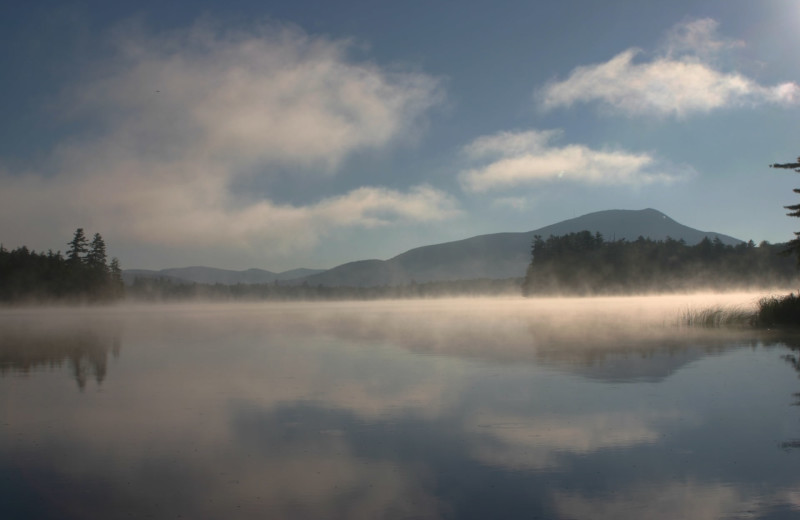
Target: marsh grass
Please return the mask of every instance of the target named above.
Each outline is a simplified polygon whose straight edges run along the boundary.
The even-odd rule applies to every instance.
[[[682,325],[690,327],[703,327],[708,328],[731,327],[780,328],[800,328],[800,294],[791,293],[784,296],[770,296],[762,298],[758,301],[756,308],[752,310],[735,307],[716,306],[699,310],[691,309],[683,312],[679,320]]]
[[[791,293],[784,296],[773,296],[762,298],[758,303],[757,320],[756,324],[763,327],[800,327],[800,294]]]
[[[683,325],[691,327],[720,328],[718,327],[748,327],[756,325],[757,313],[751,310],[743,309],[739,307],[733,307],[715,306],[704,309],[690,309],[683,312],[680,320]]]

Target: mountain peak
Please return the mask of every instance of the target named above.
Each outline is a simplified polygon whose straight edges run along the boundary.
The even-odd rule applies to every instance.
[[[629,240],[635,240],[640,236],[656,240],[664,240],[668,238],[685,241],[689,244],[695,244],[703,240],[707,235],[710,239],[719,238],[725,245],[733,245],[743,242],[733,237],[714,232],[698,230],[681,224],[662,212],[652,208],[647,208],[640,210],[623,210],[619,209],[599,211],[564,221],[541,228],[533,233],[546,237],[552,235],[557,236],[585,230],[601,233],[606,240],[612,241],[624,239]]]
[[[702,231],[680,224],[662,212],[652,208],[639,210],[614,209],[594,212],[526,232],[507,232],[482,235],[456,241],[413,248],[388,260],[361,260],[347,263],[326,271],[299,269],[278,273],[257,269],[235,271],[197,266],[156,271],[126,270],[127,280],[136,276],[167,277],[190,282],[233,284],[238,283],[269,283],[277,280],[295,283],[307,282],[312,285],[343,286],[369,286],[398,285],[413,282],[443,281],[473,279],[522,278],[530,261],[530,249],[534,236],[539,235],[544,238],[583,231],[602,234],[606,241],[632,240],[642,237],[658,240],[669,238],[696,245],[706,237],[712,240],[718,238],[725,244],[734,245],[742,242],[738,239],[717,233]]]
[[[652,208],[637,210],[616,209],[594,212],[527,232],[487,234],[457,241],[414,248],[385,261],[373,260],[367,266],[361,262],[351,262],[307,278],[308,283],[335,286],[367,286],[403,284],[413,281],[419,282],[485,278],[494,279],[523,277],[530,260],[530,248],[534,235],[557,236],[587,230],[593,233],[601,233],[607,241],[635,240],[641,236],[655,240],[676,239],[693,245],[708,237],[712,239],[719,238],[723,243],[733,245],[740,243],[738,239],[717,233],[701,231],[678,223],[662,212]]]

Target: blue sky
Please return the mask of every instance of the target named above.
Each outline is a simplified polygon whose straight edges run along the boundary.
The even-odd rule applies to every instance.
[[[768,163],[793,161],[800,153],[800,2],[785,0],[671,1],[324,2],[298,0],[291,2],[22,2],[2,7],[0,64],[0,239],[5,246],[64,249],[76,226],[102,234],[125,268],[159,268],[190,265],[281,270],[299,267],[328,268],[351,260],[391,257],[413,247],[501,231],[525,231],[598,210],[657,208],[685,225],[757,241],[787,242],[800,221],[786,217],[782,205],[796,203],[800,178],[784,170],[769,170]]]

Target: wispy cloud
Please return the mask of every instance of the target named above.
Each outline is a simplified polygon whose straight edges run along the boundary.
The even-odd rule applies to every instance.
[[[703,61],[710,62],[716,61],[723,52],[745,47],[745,42],[721,37],[718,33],[719,22],[709,18],[704,18],[684,22],[672,27],[667,33],[662,45],[663,51],[668,57],[693,56],[700,57]]]
[[[372,63],[351,58],[351,42],[313,37],[296,28],[273,24],[253,25],[246,29],[222,30],[210,23],[198,23],[190,29],[157,36],[134,26],[118,31],[114,38],[117,52],[64,94],[63,112],[96,132],[72,137],[54,150],[50,159],[51,171],[28,174],[1,171],[0,218],[6,223],[48,219],[69,228],[101,222],[103,232],[118,238],[172,246],[188,244],[200,247],[247,247],[268,251],[308,247],[330,230],[343,227],[368,227],[447,218],[457,211],[454,199],[426,184],[399,191],[376,187],[361,187],[303,205],[289,205],[255,193],[241,199],[229,188],[234,181],[251,176],[273,176],[288,168],[297,175],[334,175],[348,155],[411,137],[429,109],[443,98],[438,80],[418,72],[391,72]],[[53,231],[61,240],[64,230]]]
[[[531,201],[530,198],[524,197],[499,197],[491,200],[491,206],[502,209],[509,209],[517,211],[524,211],[529,209],[531,205]]]
[[[552,145],[550,141],[559,136],[561,132],[550,130],[544,131],[533,130],[524,132],[503,132],[495,135],[481,137],[464,147],[464,153],[475,166],[459,172],[462,185],[467,191],[478,192],[511,188],[517,186],[551,180],[569,180],[593,184],[647,184],[655,182],[670,182],[691,172],[688,168],[680,169],[663,164],[647,153],[634,153],[618,150],[594,150],[586,146],[573,144],[561,147]]]
[[[575,68],[565,80],[551,82],[536,93],[540,104],[546,110],[582,103],[597,102],[609,109],[631,116],[643,116],[647,115],[680,117],[728,107],[751,106],[768,103],[777,104],[797,104],[800,100],[800,86],[792,82],[771,86],[764,86],[738,72],[723,72],[715,66],[715,59],[722,51],[741,46],[741,42],[723,39],[717,36],[717,22],[708,18],[680,24],[670,31],[663,46],[650,61],[634,62],[635,58],[643,52],[639,49],[631,48],[620,53],[607,62]]]
[[[160,164],[152,163],[146,174],[140,171],[144,163],[115,164],[114,169],[105,173],[94,169],[84,176],[49,179],[38,175],[18,176],[4,175],[0,211],[4,223],[23,222],[23,227],[38,221],[36,229],[48,234],[66,222],[68,230],[83,222],[93,229],[101,228],[105,234],[156,247],[228,248],[281,255],[311,247],[332,230],[343,228],[370,228],[446,219],[459,214],[458,204],[451,196],[428,185],[419,185],[403,191],[376,187],[362,187],[306,205],[285,204],[266,199],[245,203],[238,200],[226,189],[227,172],[201,162]],[[21,243],[32,234],[29,230],[19,237]],[[14,231],[9,228],[3,236],[13,238]]]
[[[400,136],[442,98],[437,80],[421,73],[391,73],[371,63],[350,60],[351,43],[346,41],[312,37],[297,28],[273,24],[256,25],[248,30],[222,30],[208,23],[198,23],[190,29],[165,35],[151,35],[136,27],[119,31],[115,42],[119,54],[101,68],[97,78],[77,86],[71,93],[79,116],[93,117],[127,140],[125,146],[140,145],[137,151],[160,157],[183,156],[188,151],[235,166],[243,162],[270,163],[280,161],[311,166],[317,171],[335,168],[347,154],[363,148],[379,147]]]

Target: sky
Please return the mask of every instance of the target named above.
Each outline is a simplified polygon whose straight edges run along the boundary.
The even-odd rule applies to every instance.
[[[597,210],[656,208],[685,225],[746,240],[784,242],[793,238],[800,220],[787,217],[783,206],[800,202],[793,190],[800,180],[791,170],[769,169],[769,163],[795,161],[800,149],[800,0],[677,0],[661,2],[635,0],[445,1],[192,1],[84,2],[34,1],[3,3],[0,15],[0,241],[7,249],[22,246],[65,251],[76,227],[101,234],[123,268],[153,269],[197,265],[234,269],[261,268],[277,272],[300,267],[324,269],[355,260],[392,257],[411,248],[495,232],[528,231]]]

